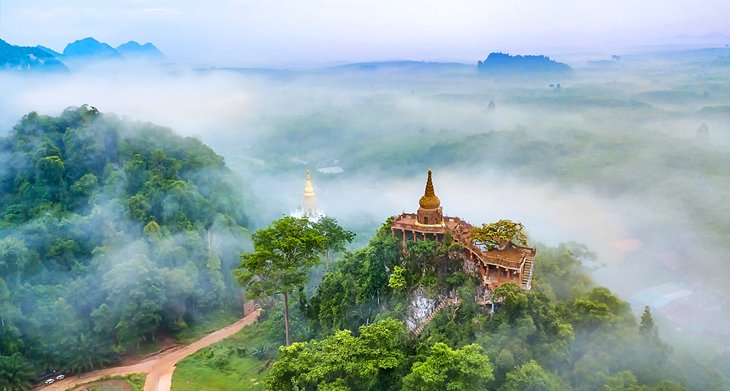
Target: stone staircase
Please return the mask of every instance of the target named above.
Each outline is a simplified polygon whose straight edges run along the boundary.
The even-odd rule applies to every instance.
[[[414,328],[413,332],[416,336],[420,335],[428,324],[435,316],[439,312],[443,310],[446,306],[450,304],[459,305],[461,300],[457,297],[449,297],[439,303],[423,322],[415,329]]]
[[[521,280],[522,288],[526,290],[530,290],[531,288],[532,278],[534,266],[533,259],[527,258],[524,265],[524,273],[521,274]]]

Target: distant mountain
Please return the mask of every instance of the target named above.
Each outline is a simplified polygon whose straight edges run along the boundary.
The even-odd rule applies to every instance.
[[[62,56],[62,54],[42,45],[37,45],[36,48],[41,50],[57,58],[63,57]]]
[[[0,69],[22,71],[34,70],[51,71],[65,71],[69,69],[52,54],[39,48],[19,46],[12,45],[0,39]]]
[[[67,45],[63,52],[63,56],[67,58],[94,59],[121,59],[122,57],[121,53],[109,45],[98,41],[91,37],[86,37],[88,38],[81,39]]]
[[[693,62],[725,62],[730,56],[730,47],[707,47],[686,49],[680,48],[660,47],[631,55],[625,57],[631,60],[652,58],[660,60],[686,63]]]
[[[164,55],[152,43],[148,42],[142,45],[135,41],[130,41],[119,46],[115,49],[126,58],[133,58],[137,57],[149,59],[165,59]]]
[[[159,60],[164,59],[164,55],[151,43],[139,44],[133,40],[121,45],[116,49],[91,37],[88,37],[68,44],[61,54],[45,46],[28,47],[12,45],[0,39],[0,69],[21,71],[34,70],[60,70],[65,71],[69,70],[64,61],[72,67],[93,60],[117,60],[139,58],[149,60]]]
[[[393,61],[384,61],[370,62],[354,63],[336,66],[327,69],[342,70],[373,71],[388,71],[395,70],[418,71],[433,71],[456,70],[464,70],[469,68],[469,65],[460,63],[434,62],[403,60],[395,60]]]
[[[546,56],[540,55],[519,55],[513,56],[503,53],[491,53],[484,62],[479,61],[477,66],[478,72],[497,74],[534,74],[538,73],[565,74],[569,73],[573,70],[570,66],[555,61]]]

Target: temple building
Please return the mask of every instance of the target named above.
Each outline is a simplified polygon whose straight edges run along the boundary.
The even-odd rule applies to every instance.
[[[311,179],[310,171],[307,169],[306,175],[306,179],[302,201],[300,208],[290,214],[292,217],[301,218],[305,217],[312,222],[316,222],[326,216],[323,212],[317,209],[317,206],[315,194]]]
[[[391,234],[403,241],[411,240],[415,241],[428,239],[441,242],[448,233],[463,248],[464,264],[465,270],[477,273],[481,276],[483,299],[489,300],[491,293],[497,286],[509,282],[517,283],[524,290],[531,290],[534,261],[536,250],[532,248],[519,246],[509,242],[499,248],[490,250],[474,242],[470,234],[473,225],[457,217],[444,216],[440,201],[435,192],[432,179],[432,173],[429,169],[424,196],[420,197],[417,213],[404,213],[395,217],[391,225]]]

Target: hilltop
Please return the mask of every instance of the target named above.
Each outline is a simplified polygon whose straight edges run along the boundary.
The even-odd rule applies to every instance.
[[[142,45],[135,41],[130,41],[119,46],[115,49],[126,58],[142,57],[150,59],[164,59],[164,56],[160,50],[156,46],[149,42]]]
[[[230,273],[246,243],[249,207],[240,179],[229,170],[222,158],[197,139],[179,137],[169,129],[150,124],[127,122],[87,105],[68,108],[60,116],[46,116],[31,112],[16,125],[7,137],[0,138],[0,276],[0,308],[3,315],[0,337],[0,365],[10,358],[29,375],[65,370],[78,373],[113,363],[122,352],[134,352],[146,345],[155,348],[159,337],[199,333],[201,325],[231,322],[240,312],[240,291]],[[0,384],[6,379],[0,370]]]
[[[0,39],[0,69],[23,71],[33,70],[34,71],[40,70],[61,71],[69,70],[68,68],[52,54],[40,47],[28,47],[11,45],[5,41]]]
[[[86,37],[88,38],[81,39],[68,44],[63,51],[63,56],[68,58],[71,57],[85,58],[106,59],[117,59],[121,58],[121,54],[109,45],[101,42],[91,37]]]
[[[538,73],[565,74],[570,73],[572,70],[570,66],[555,61],[546,56],[540,55],[517,55],[513,56],[505,53],[491,53],[483,62],[479,61],[477,65],[478,71],[487,74],[534,74]]]
[[[539,248],[533,289],[527,292],[514,283],[502,284],[494,292],[494,306],[481,305],[478,300],[479,279],[464,269],[460,246],[454,242],[425,239],[402,242],[390,232],[392,219],[387,220],[368,245],[351,253],[346,252],[331,266],[312,296],[300,292],[299,305],[291,310],[294,344],[275,348],[283,344],[281,300],[262,300],[261,322],[243,331],[242,335],[206,349],[180,362],[173,378],[173,390],[199,390],[211,382],[231,388],[262,389],[281,390],[304,389],[393,390],[490,389],[507,391],[533,389],[553,391],[576,390],[645,390],[725,389],[729,380],[712,367],[684,351],[673,351],[663,342],[648,307],[637,320],[626,303],[606,288],[594,286],[581,262],[593,257],[584,245],[570,244]],[[415,330],[408,328],[414,308],[429,312],[428,323]],[[441,300],[441,306],[422,305]]]
[[[108,44],[90,37],[75,41],[67,45],[63,52],[63,56],[68,59],[78,59],[87,60],[91,59],[100,60],[113,60],[142,58],[150,60],[157,60],[165,58],[162,52],[153,44],[149,42],[142,45],[135,41],[129,41],[114,48]]]

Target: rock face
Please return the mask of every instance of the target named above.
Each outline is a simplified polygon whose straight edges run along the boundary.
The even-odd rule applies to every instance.
[[[503,53],[491,53],[484,62],[479,61],[477,65],[478,71],[483,73],[498,74],[538,74],[542,73],[557,74],[569,74],[572,70],[568,65],[554,61],[547,56],[539,55],[519,55],[513,56]]]
[[[423,323],[434,310],[436,306],[436,300],[428,297],[421,286],[414,293],[408,310],[408,314],[405,321],[411,331],[415,330],[419,325]]]
[[[25,47],[12,45],[0,39],[0,69],[19,71],[65,71],[69,69],[52,54],[38,47]]]

